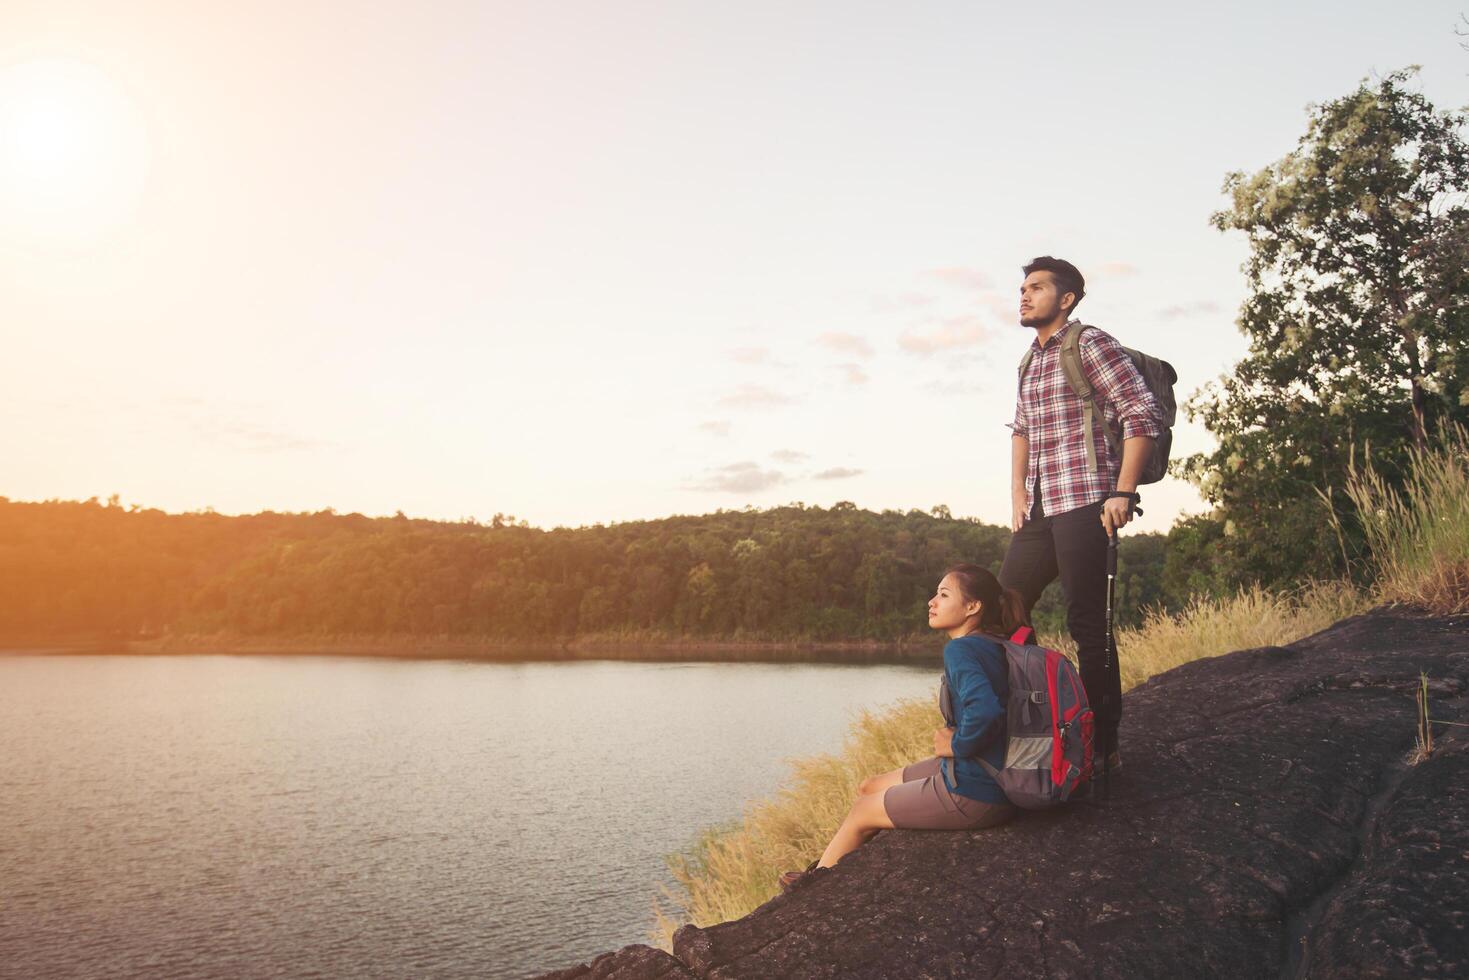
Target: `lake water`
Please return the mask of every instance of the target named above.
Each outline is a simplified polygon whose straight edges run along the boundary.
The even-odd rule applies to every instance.
[[[857,710],[934,692],[935,667],[613,662],[505,663],[310,657],[0,657],[0,977],[520,977],[569,965],[649,936],[658,884],[671,884],[663,858],[690,845],[701,829],[736,819],[747,802],[768,796],[787,774],[786,759],[837,749]]]

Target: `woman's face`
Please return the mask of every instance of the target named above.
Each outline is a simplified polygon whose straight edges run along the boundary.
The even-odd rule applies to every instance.
[[[966,601],[953,574],[948,574],[940,581],[935,594],[928,602],[928,620],[931,628],[950,632],[963,629],[969,617],[980,612],[981,604],[977,601]]]

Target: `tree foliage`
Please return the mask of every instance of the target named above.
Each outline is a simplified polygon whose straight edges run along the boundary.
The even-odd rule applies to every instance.
[[[229,517],[212,513],[175,515],[90,502],[16,503],[0,499],[0,639],[220,632],[245,636],[462,636],[528,641],[599,633],[733,639],[892,639],[925,631],[925,603],[946,566],[967,560],[998,570],[1009,535],[1004,528],[936,513],[861,510],[846,502],[829,508],[794,506],[570,529],[541,530],[499,516],[487,524],[316,513]],[[1162,536],[1134,535],[1124,539],[1119,599],[1125,622],[1157,599]],[[1062,623],[1058,594],[1049,594],[1036,612],[1052,628]]]
[[[1223,186],[1231,205],[1212,217],[1216,228],[1246,233],[1251,251],[1244,268],[1250,291],[1237,319],[1251,346],[1232,374],[1202,389],[1186,408],[1217,437],[1217,449],[1186,459],[1183,468],[1217,509],[1225,535],[1221,543],[1235,580],[1252,579],[1274,584],[1300,575],[1339,572],[1341,551],[1330,534],[1323,492],[1343,511],[1350,505],[1340,492],[1350,460],[1370,454],[1379,473],[1400,475],[1410,446],[1422,447],[1440,423],[1469,418],[1469,150],[1464,138],[1465,115],[1438,111],[1414,87],[1415,71],[1405,69],[1312,109],[1308,129],[1295,150],[1256,174],[1231,173]]]

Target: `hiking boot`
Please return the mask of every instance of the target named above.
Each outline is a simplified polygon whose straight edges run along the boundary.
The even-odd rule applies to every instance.
[[[1074,801],[1105,800],[1105,792],[1110,790],[1109,780],[1120,773],[1121,766],[1120,753],[1114,751],[1104,759],[1095,759],[1091,771],[1091,778],[1078,784],[1069,799]],[[1109,766],[1104,775],[1104,763]]]
[[[1070,798],[1074,800],[1085,800],[1101,793],[1100,784],[1106,779],[1120,774],[1121,766],[1120,752],[1114,751],[1104,759],[1098,759],[1094,760],[1090,779],[1078,785]],[[1107,767],[1104,774],[1104,762]]]
[[[781,892],[788,893],[803,884],[808,882],[819,873],[828,870],[818,866],[819,861],[812,861],[805,870],[795,871],[789,871],[781,874],[778,880]]]

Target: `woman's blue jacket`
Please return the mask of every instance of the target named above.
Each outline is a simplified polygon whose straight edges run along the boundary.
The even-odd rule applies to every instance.
[[[953,793],[983,802],[1001,804],[1008,801],[1000,787],[979,762],[981,757],[997,769],[1003,766],[1005,751],[1005,705],[1009,692],[1007,668],[1003,646],[979,634],[950,639],[943,651],[944,675],[953,711],[953,720],[947,719],[954,729],[952,741],[953,758],[941,760],[941,771],[947,787]]]

